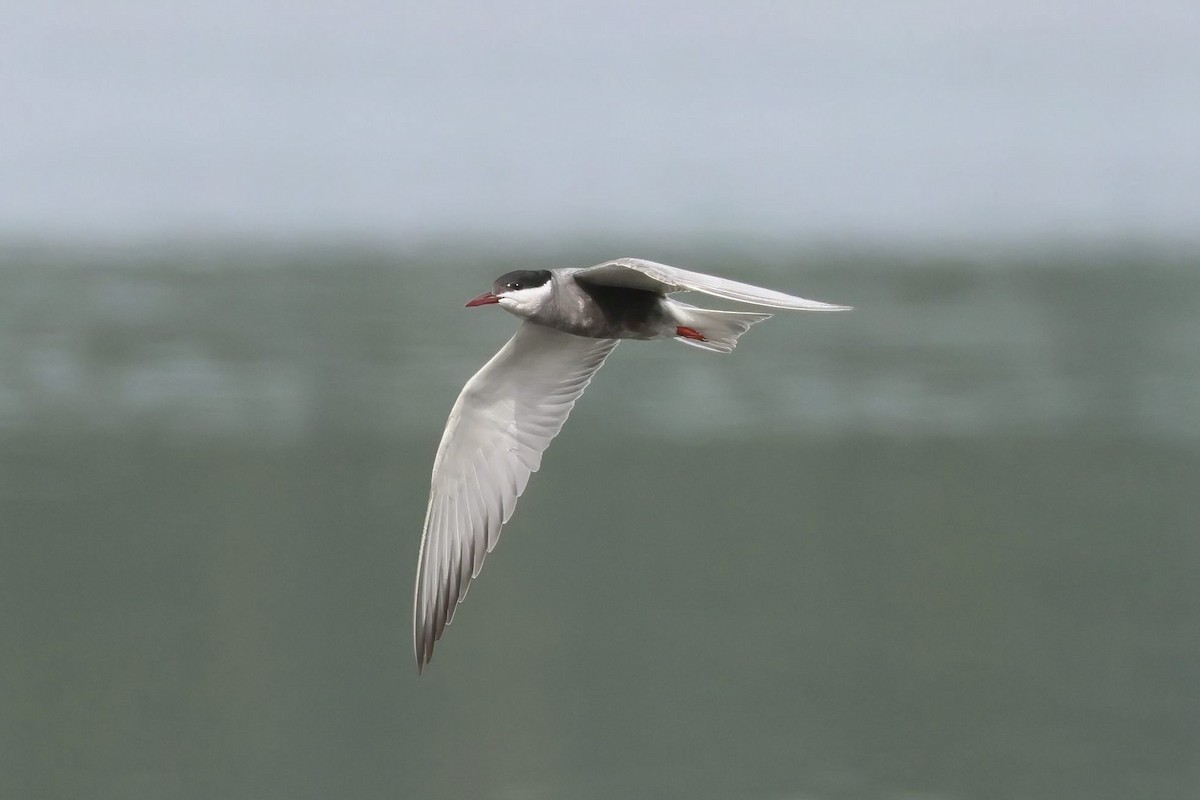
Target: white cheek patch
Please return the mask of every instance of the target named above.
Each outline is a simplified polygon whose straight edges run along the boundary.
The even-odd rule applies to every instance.
[[[500,298],[500,302],[508,310],[520,313],[533,313],[544,306],[551,299],[552,289],[550,281],[540,286],[532,287],[504,293]]]

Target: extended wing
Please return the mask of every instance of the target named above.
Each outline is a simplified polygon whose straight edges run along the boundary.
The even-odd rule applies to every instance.
[[[618,341],[579,337],[525,321],[505,346],[468,381],[452,409],[436,456],[419,558],[414,601],[414,649],[419,671],[430,660],[433,648],[497,540],[532,472],[539,468],[542,454],[562,427],[575,403]]]
[[[814,301],[743,283],[701,273],[681,269],[636,258],[622,258],[577,271],[573,276],[579,282],[647,290],[665,294],[681,291],[695,291],[743,303],[789,309],[830,311],[847,310],[851,307]]]

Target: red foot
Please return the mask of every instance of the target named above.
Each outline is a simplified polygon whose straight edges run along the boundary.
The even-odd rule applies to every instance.
[[[707,341],[706,337],[698,331],[692,328],[683,326],[677,326],[676,335],[685,338],[701,341]]]

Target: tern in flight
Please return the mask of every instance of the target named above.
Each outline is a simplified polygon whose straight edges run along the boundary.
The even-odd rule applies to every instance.
[[[586,268],[513,271],[500,276],[489,291],[467,302],[467,308],[495,304],[524,320],[508,343],[467,382],[452,409],[434,461],[430,494],[419,555],[414,602],[414,649],[419,672],[430,661],[433,649],[512,514],[531,474],[538,470],[543,453],[562,427],[576,401],[621,339],[672,339],[710,351],[729,353],[750,326],[768,319],[771,314],[701,309],[668,297],[672,293],[690,291],[747,304],[790,310],[835,311],[849,308],[801,298],[743,283],[634,258],[622,258]]]

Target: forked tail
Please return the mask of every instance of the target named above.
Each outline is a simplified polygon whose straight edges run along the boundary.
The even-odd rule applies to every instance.
[[[748,330],[752,325],[770,318],[772,314],[702,309],[672,299],[669,303],[677,323],[675,339],[690,345],[712,351],[727,353],[735,348],[738,338]]]

